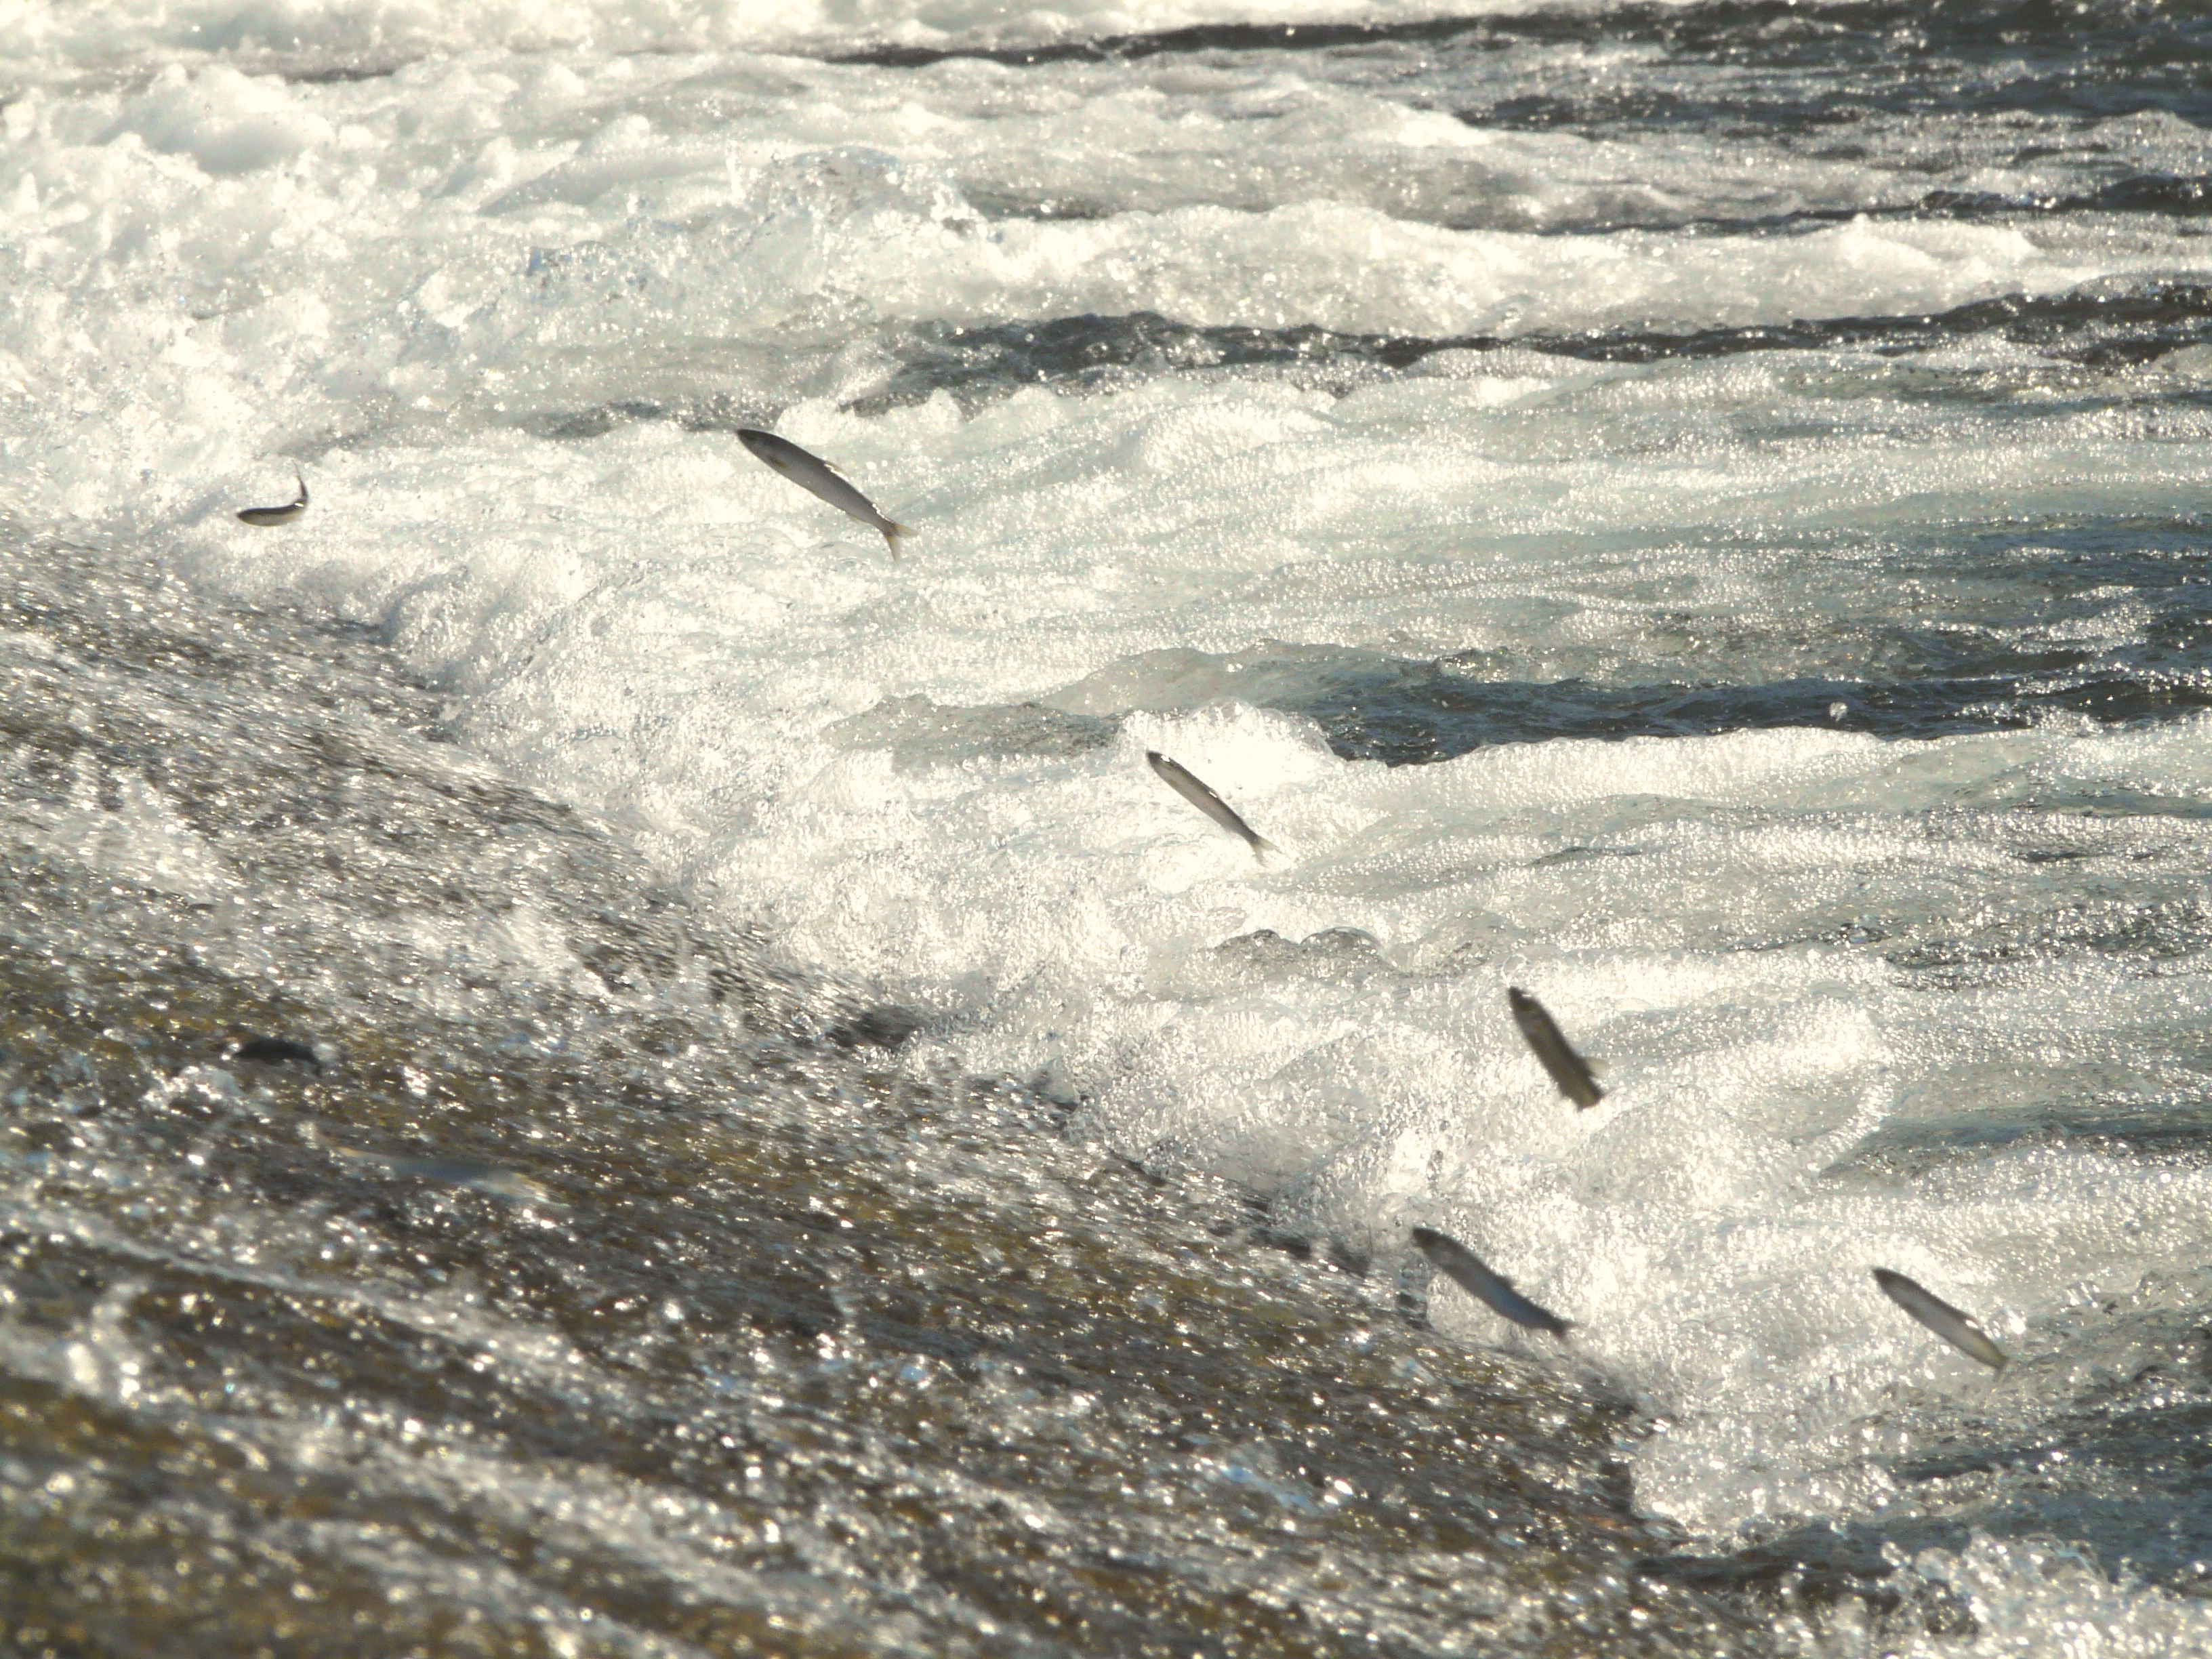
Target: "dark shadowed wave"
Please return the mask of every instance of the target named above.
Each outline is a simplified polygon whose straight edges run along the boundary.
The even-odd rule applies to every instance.
[[[2200,123],[2212,118],[2205,71],[2212,64],[2212,18],[2198,9],[2166,8],[2130,0],[2072,5],[2042,0],[1960,4],[1790,4],[1787,0],[1749,0],[1745,3],[1536,9],[1524,14],[1386,23],[1219,24],[1097,39],[1024,44],[876,45],[832,54],[831,61],[901,68],[968,57],[1018,67],[1075,62],[1136,62],[1161,56],[1405,51],[1434,60],[1496,52],[1517,45],[1637,45],[1655,47],[1674,60],[1809,71],[1802,94],[1754,92],[1742,101],[1686,95],[1649,85],[1646,77],[1510,100],[1464,112],[1489,125],[1535,127],[1692,124],[1708,129],[1753,121],[1764,128],[1847,126],[1870,112],[1988,112],[2022,110],[2101,118],[2158,109]]]
[[[1288,706],[1318,720],[1339,755],[1394,764],[1444,760],[1494,744],[1570,738],[1686,737],[1795,726],[1822,726],[1899,738],[1924,738],[2025,726],[2051,713],[2076,713],[2109,722],[2129,722],[2212,708],[2212,682],[2094,670],[2059,676],[2045,685],[2000,676],[1871,683],[1800,677],[1762,684],[1605,685],[1576,679],[1547,684],[1466,680],[1440,664],[1405,663],[1334,679]]]
[[[892,383],[858,405],[865,410],[919,400],[942,388],[965,396],[1026,385],[1110,386],[1134,377],[1182,371],[1231,369],[1402,370],[1445,349],[1485,352],[1511,347],[1588,362],[1632,363],[1723,357],[1752,352],[1850,348],[1899,356],[1986,336],[2091,368],[2133,366],[2212,338],[2212,288],[2185,281],[2088,289],[2055,296],[2006,295],[1929,314],[1827,319],[1675,331],[1634,328],[1563,334],[1443,337],[1342,333],[1310,324],[1279,329],[1185,324],[1151,312],[979,325],[923,322],[885,341],[904,365]]]
[[[884,328],[878,340],[899,365],[888,380],[848,405],[865,416],[923,401],[942,389],[973,407],[1030,386],[1107,392],[1159,375],[1195,373],[1281,374],[1339,393],[1382,374],[1413,370],[1437,352],[1494,353],[1510,349],[1587,362],[1635,364],[1716,359],[1756,352],[1850,350],[1898,358],[1978,339],[2025,348],[2052,361],[2100,371],[2133,368],[2186,347],[2212,343],[2212,285],[2178,280],[2097,284],[2060,295],[2009,295],[1923,314],[1833,318],[1676,331],[1631,327],[1564,333],[1442,336],[1342,332],[1310,324],[1279,328],[1188,324],[1150,311],[971,325],[927,320]],[[593,405],[531,410],[509,418],[538,436],[587,441],[635,422],[670,421],[692,431],[727,433],[774,424],[777,406],[757,397],[708,393],[682,399],[625,398]],[[2112,394],[2126,401],[2205,402],[2207,394],[2193,382],[2158,388],[2130,384]]]

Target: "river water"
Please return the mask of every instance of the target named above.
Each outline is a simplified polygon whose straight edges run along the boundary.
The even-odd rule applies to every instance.
[[[1358,9],[1309,0],[1101,0],[1090,5],[136,1],[0,9],[0,1621],[27,1651],[964,1653],[2189,1653],[2212,1646],[2212,615],[2210,16],[2151,3]],[[1514,1330],[1409,1254],[1411,1225],[1449,1231],[1577,1328],[1565,1345]],[[902,556],[752,459],[748,425],[823,453],[913,533]],[[1524,986],[1606,1069],[1593,1111],[1555,1094],[1505,1012]],[[1881,1265],[1977,1313],[2013,1362],[1984,1372],[1881,1297]],[[1160,785],[1145,751],[1177,757],[1281,848],[1264,863]],[[272,530],[234,517],[293,497],[312,505]]]

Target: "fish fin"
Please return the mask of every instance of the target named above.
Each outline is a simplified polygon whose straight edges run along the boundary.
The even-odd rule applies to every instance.
[[[1280,855],[1281,850],[1276,844],[1263,837],[1255,837],[1253,843],[1253,849],[1255,859],[1264,864],[1266,855],[1271,854]]]
[[[309,504],[308,490],[304,480],[304,476],[295,469],[295,477],[300,492],[296,504],[303,506]]]
[[[882,528],[890,556],[896,561],[901,556],[901,541],[913,533],[911,527],[895,522],[889,522]]]

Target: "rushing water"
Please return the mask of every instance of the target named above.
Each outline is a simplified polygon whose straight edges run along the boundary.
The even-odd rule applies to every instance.
[[[2212,17],[2153,3],[1582,6],[1443,15],[1412,1],[1105,0],[1027,14],[957,0],[738,4],[148,3],[0,12],[0,506],[7,515],[0,1124],[0,1493],[9,1629],[59,1652],[2066,1652],[2212,1646]],[[1566,1347],[1515,1333],[1408,1255],[1412,1224],[1450,1231],[1578,1328]],[[915,535],[902,557],[752,459],[749,424],[825,453]],[[1509,984],[1534,989],[1606,1070],[1607,1101],[1579,1115],[1553,1092],[1504,1011]],[[1978,1313],[2014,1363],[1986,1374],[1881,1299],[1881,1264]],[[1182,760],[1285,850],[1264,865],[1159,785],[1145,750]],[[233,514],[290,499],[298,468],[313,504],[279,530]],[[320,1046],[315,1063],[237,1056],[255,1035]]]

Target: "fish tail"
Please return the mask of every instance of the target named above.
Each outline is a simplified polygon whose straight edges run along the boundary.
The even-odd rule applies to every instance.
[[[1255,836],[1252,842],[1252,848],[1255,859],[1264,863],[1266,855],[1271,854],[1280,854],[1281,849],[1274,843],[1266,838]]]
[[[896,522],[887,521],[881,526],[890,556],[895,561],[900,557],[902,540],[913,533],[910,527]]]

